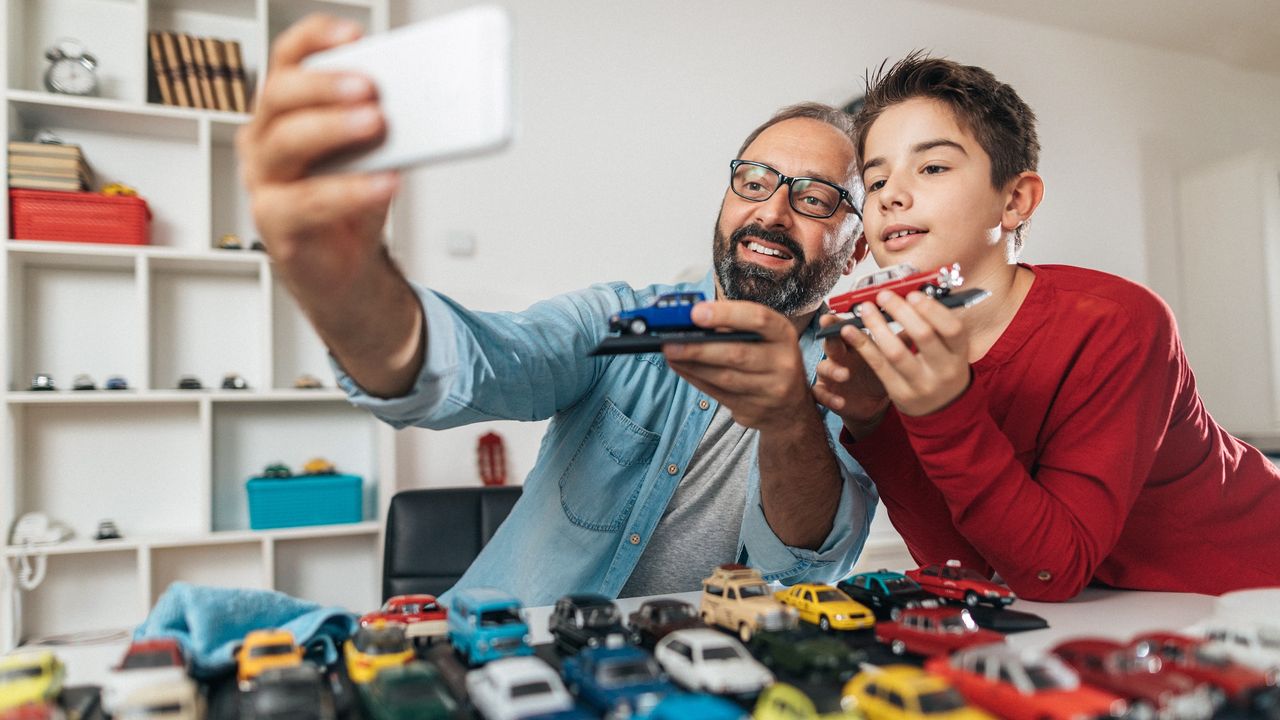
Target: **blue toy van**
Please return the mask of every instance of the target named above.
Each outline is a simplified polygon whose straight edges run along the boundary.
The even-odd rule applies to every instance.
[[[683,292],[660,295],[651,305],[622,311],[610,318],[610,330],[632,335],[643,335],[655,331],[665,332],[698,329],[691,319],[691,310],[694,305],[705,300],[705,295],[700,292]]]
[[[534,654],[529,641],[529,629],[523,617],[523,606],[517,598],[495,588],[472,588],[455,592],[453,606],[448,616],[448,638],[455,649],[471,666],[479,665],[498,658]]]

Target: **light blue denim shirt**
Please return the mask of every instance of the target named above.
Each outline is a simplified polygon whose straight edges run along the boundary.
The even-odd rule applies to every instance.
[[[510,592],[530,606],[549,605],[570,592],[596,592],[615,598],[640,558],[716,409],[717,402],[670,371],[661,353],[596,357],[587,356],[608,333],[608,317],[621,310],[649,304],[661,293],[697,290],[714,297],[712,275],[699,282],[634,289],[622,282],[602,284],[540,302],[522,312],[474,312],[429,289],[416,287],[425,314],[429,338],[424,365],[413,389],[402,398],[382,399],[369,396],[335,364],[339,383],[352,402],[399,429],[411,425],[441,430],[479,421],[552,419],[517,505],[459,582],[457,587],[492,586]],[[790,547],[779,540],[768,524],[760,503],[758,462],[752,462],[739,542],[739,559],[759,569],[767,580],[833,582],[847,575],[866,539],[877,499],[869,478],[836,440],[842,425],[840,418],[820,407],[843,480],[833,528],[819,550]],[[822,351],[815,319],[799,340],[811,384]]]

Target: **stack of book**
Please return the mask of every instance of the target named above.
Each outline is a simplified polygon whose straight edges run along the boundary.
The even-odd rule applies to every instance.
[[[151,65],[151,77],[159,99],[164,105],[239,112],[249,112],[246,77],[239,42],[191,36],[187,33],[165,32],[149,32],[148,42]]]
[[[78,145],[13,141],[8,142],[8,183],[10,188],[69,191],[87,191],[93,183],[93,175]]]

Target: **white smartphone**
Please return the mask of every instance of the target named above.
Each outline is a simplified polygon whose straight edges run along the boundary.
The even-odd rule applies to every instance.
[[[307,68],[340,71],[356,71],[369,77],[377,86],[379,102],[387,124],[386,140],[372,150],[335,157],[313,170],[317,173],[350,172],[375,172],[494,151],[503,148],[512,138],[514,127],[511,82],[512,25],[505,8],[482,4],[309,56],[302,63]]]

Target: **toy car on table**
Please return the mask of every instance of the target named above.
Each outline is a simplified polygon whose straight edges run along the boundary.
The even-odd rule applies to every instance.
[[[878,571],[856,574],[838,583],[837,587],[846,593],[854,600],[872,610],[878,619],[895,619],[903,609],[917,607],[938,607],[942,604],[936,597],[926,592],[913,580],[903,574],[882,569]]]
[[[860,329],[864,329],[860,304],[867,302],[875,303],[876,296],[883,291],[890,291],[904,298],[912,292],[919,291],[951,308],[967,307],[977,303],[989,296],[989,292],[981,289],[957,290],[964,282],[959,265],[943,266],[935,271],[921,271],[908,262],[884,268],[856,280],[852,290],[829,298],[827,304],[831,313],[849,316],[819,331],[817,337],[822,338],[837,334],[844,325],[851,324]],[[893,318],[882,310],[882,314],[887,322],[893,322]]]
[[[671,598],[659,598],[643,602],[639,609],[628,616],[628,623],[631,633],[632,644],[648,649],[653,648],[657,642],[671,632],[682,629],[705,627],[703,620],[699,617],[697,609],[683,601]]]
[[[1140,653],[1117,642],[1103,638],[1077,638],[1059,644],[1051,651],[1073,668],[1087,684],[1118,695],[1136,705],[1147,704],[1161,720],[1187,720],[1212,717],[1220,700],[1208,684],[1199,682],[1150,654]]]
[[[905,574],[920,585],[924,590],[944,598],[960,601],[971,608],[982,602],[999,608],[1008,605],[1016,600],[1016,595],[1008,588],[995,582],[975,571],[961,566],[958,561],[951,560],[944,565],[933,564],[906,571]]]
[[[706,627],[673,631],[656,644],[653,655],[671,678],[687,689],[717,694],[746,696],[755,694],[774,680],[773,673],[759,661],[752,657],[739,642],[724,633]]]
[[[403,623],[407,637],[413,640],[441,637],[447,634],[447,610],[439,604],[436,597],[430,594],[411,594],[394,596],[388,599],[379,610],[360,617],[360,625],[371,624],[378,620]]]
[[[549,620],[549,630],[554,637],[557,650],[567,655],[573,654],[585,647],[593,647],[612,644],[619,645],[626,642],[628,632],[621,622],[621,617],[617,605],[610,599],[602,595],[585,593],[567,595],[557,600]]]
[[[868,628],[875,624],[875,616],[869,608],[853,600],[844,592],[830,585],[806,583],[801,583],[775,593],[775,597],[798,611],[800,620],[817,626],[824,631],[834,630],[854,630]]]
[[[967,647],[992,643],[1003,643],[1005,638],[1000,633],[980,628],[965,609],[949,606],[933,608],[908,608],[902,610],[898,619],[879,623],[875,627],[876,638],[879,642],[889,645],[894,654],[899,655],[909,652],[921,655],[945,654]]]

